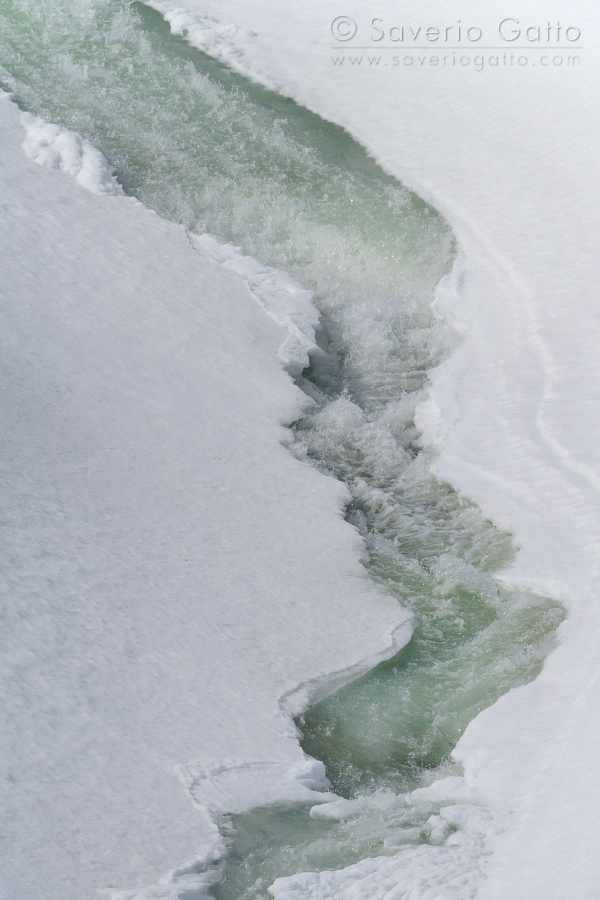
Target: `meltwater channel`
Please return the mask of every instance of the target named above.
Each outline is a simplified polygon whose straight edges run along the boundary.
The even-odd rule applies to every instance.
[[[297,871],[333,868],[410,843],[440,840],[427,824],[433,805],[406,802],[405,793],[453,770],[449,754],[470,719],[509,689],[536,676],[564,612],[549,600],[509,590],[493,579],[494,570],[509,563],[514,553],[509,536],[499,533],[478,511],[432,477],[414,425],[414,408],[424,395],[427,370],[450,352],[454,336],[430,312],[434,287],[451,266],[454,251],[451,233],[439,214],[381,170],[347,134],[285,98],[248,81],[172,35],[160,16],[140,3],[123,0],[0,0],[0,84],[24,109],[83,134],[111,161],[125,190],[162,215],[199,233],[207,231],[267,263],[287,270],[313,291],[322,317],[321,348],[298,381],[313,401],[305,417],[294,425],[291,452],[345,482],[352,498],[346,514],[363,536],[367,571],[417,617],[414,638],[396,657],[307,710],[297,722],[305,751],[325,762],[334,791],[356,801],[355,814],[342,822],[310,818],[308,807],[266,808],[222,822],[230,842],[230,856],[214,874],[216,900],[252,900],[265,897],[274,878]]]

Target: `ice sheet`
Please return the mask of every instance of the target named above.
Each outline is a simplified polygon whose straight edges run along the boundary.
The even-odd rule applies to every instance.
[[[202,865],[223,850],[210,813],[245,808],[265,800],[319,799],[324,786],[323,766],[303,756],[289,715],[330,678],[340,682],[390,653],[411,635],[406,614],[371,584],[358,561],[360,540],[341,515],[345,494],[337,482],[296,461],[280,443],[306,400],[282,367],[302,364],[317,319],[308,295],[288,277],[211,243],[196,247],[190,235],[113,190],[109,168],[81,138],[25,117],[6,99],[0,105],[3,150],[0,170],[2,334],[3,593],[2,728],[3,880],[10,900],[84,900],[107,888],[124,897],[203,897]],[[91,193],[78,184],[82,160],[92,160]],[[29,155],[35,138],[45,151]]]

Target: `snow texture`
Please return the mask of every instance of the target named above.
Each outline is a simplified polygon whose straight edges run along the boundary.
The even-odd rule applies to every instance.
[[[26,117],[9,101],[0,104],[3,151],[0,166],[0,269],[2,332],[2,588],[4,603],[0,662],[2,847],[4,892],[10,900],[91,900],[100,889],[124,900],[200,900],[207,891],[206,866],[224,852],[213,812],[247,809],[262,799],[320,801],[326,797],[323,767],[303,755],[288,711],[314,693],[370,667],[409,640],[409,617],[370,582],[359,562],[360,540],[342,516],[346,493],[338,483],[294,459],[281,443],[289,436],[283,425],[298,416],[307,400],[281,366],[300,365],[312,343],[317,318],[308,294],[287,277],[206,239],[197,245],[188,233],[120,195],[105,160],[77,136]]]
[[[54,124],[49,123],[28,113],[24,113],[20,118],[27,134],[23,147],[26,154],[37,163],[63,172],[75,178],[80,185],[93,193],[114,195],[122,193],[122,189],[117,182],[112,168],[102,154],[88,141],[76,133]]]
[[[220,242],[208,234],[198,236],[190,233],[189,238],[194,248],[207,257],[216,261],[229,270],[237,273],[244,279],[256,300],[276,323],[287,331],[287,336],[279,348],[278,357],[287,371],[292,375],[299,375],[309,363],[309,354],[319,349],[314,335],[319,321],[319,315],[312,302],[312,292],[305,289],[284,271],[263,265],[256,260],[243,254],[240,249]]]
[[[242,47],[257,36],[251,29],[244,29],[234,24],[224,23],[215,17],[204,14],[200,8],[192,12],[180,4],[162,0],[151,0],[145,4],[161,13],[169,25],[173,34],[185,37],[192,45],[228,65],[239,73],[256,81],[273,90],[277,90],[278,86],[272,80],[245,64]]]

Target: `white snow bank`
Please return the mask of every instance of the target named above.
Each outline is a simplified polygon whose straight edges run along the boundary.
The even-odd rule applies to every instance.
[[[494,838],[495,852],[477,900],[562,900],[567,896],[596,900],[600,883],[600,859],[593,849],[599,838],[600,785],[595,757],[598,740],[600,621],[597,599],[600,568],[599,448],[600,444],[598,328],[600,166],[597,159],[600,22],[596,10],[581,0],[548,5],[536,0],[517,10],[500,1],[450,0],[445,3],[370,3],[306,0],[300,5],[230,0],[184,0],[186,10],[221,17],[255,33],[254,39],[236,44],[244,65],[273,79],[287,93],[325,117],[347,127],[390,170],[436,205],[450,222],[461,243],[463,285],[439,307],[459,321],[467,337],[453,358],[434,374],[430,399],[419,415],[427,439],[442,450],[435,467],[439,475],[477,501],[498,524],[513,530],[520,550],[509,580],[563,599],[571,616],[561,630],[561,645],[534,684],[510,693],[471,724],[457,750],[473,790],[495,806],[514,810],[513,824],[504,836]],[[317,896],[329,877],[339,896],[400,897],[404,888],[394,889],[393,861],[381,860],[351,868],[350,875],[308,876],[304,888],[296,881],[295,896]],[[466,28],[481,28],[482,39],[469,42]]]
[[[26,154],[37,163],[63,172],[75,178],[81,186],[96,194],[118,195],[123,193],[121,186],[117,183],[114,171],[105,158],[90,142],[79,135],[62,127],[45,121],[28,113],[22,113],[21,120],[27,134],[23,147]]]
[[[371,584],[358,561],[361,541],[341,515],[346,493],[337,482],[300,463],[280,444],[289,434],[281,425],[298,415],[306,400],[277,360],[278,348],[287,365],[299,364],[311,345],[316,315],[300,286],[204,239],[196,250],[194,238],[111,189],[109,168],[80,138],[26,119],[26,137],[15,105],[0,103],[1,161],[0,271],[2,328],[0,457],[2,461],[2,592],[7,599],[0,636],[2,875],[10,900],[82,900],[102,889],[122,898],[172,900],[204,897],[207,885],[204,867],[224,850],[210,812],[242,809],[266,800],[322,800],[323,770],[301,752],[287,710],[291,701],[353,672],[362,671],[392,652],[411,633],[406,614]],[[51,167],[37,166],[22,150],[24,136],[35,159]]]

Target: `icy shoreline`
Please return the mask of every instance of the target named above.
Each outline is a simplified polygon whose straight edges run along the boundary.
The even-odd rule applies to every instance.
[[[324,800],[323,767],[303,755],[290,717],[322,683],[337,683],[362,672],[397,650],[410,636],[409,616],[370,582],[358,561],[360,540],[341,515],[346,493],[338,483],[298,463],[282,445],[283,425],[298,416],[306,400],[283,369],[303,366],[316,318],[308,293],[286,276],[209,239],[197,239],[116,192],[110,170],[88,143],[62,129],[25,117],[6,99],[0,105],[3,135],[2,193],[4,206],[3,261],[5,362],[3,451],[7,502],[16,527],[7,528],[8,563],[5,569],[11,595],[2,681],[9,726],[3,730],[5,773],[2,802],[12,826],[2,875],[11,898],[92,896],[100,886],[122,897],[178,897],[187,891],[203,892],[203,867],[223,851],[211,816],[266,801]],[[23,141],[44,167],[27,158]],[[163,874],[187,856],[190,863]]]

